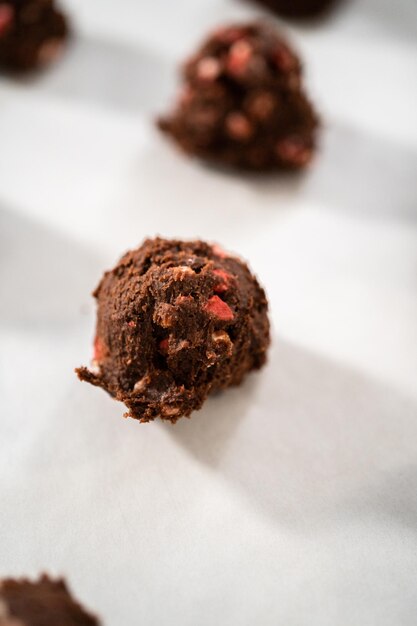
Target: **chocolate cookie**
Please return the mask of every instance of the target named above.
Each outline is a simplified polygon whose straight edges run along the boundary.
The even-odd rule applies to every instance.
[[[44,575],[36,583],[25,579],[18,580],[8,579],[0,581],[0,626],[99,626],[98,620],[80,606],[71,596],[63,579],[53,580]]]
[[[53,0],[0,0],[0,66],[10,71],[27,71],[46,64],[50,62],[58,56],[68,35],[68,27],[65,17],[55,6]]]
[[[175,109],[172,114],[159,120],[159,127],[173,138],[187,153],[216,163],[243,169],[263,171],[288,169],[295,170],[303,168],[310,162],[315,148],[318,119],[302,88],[302,69],[299,59],[282,36],[268,25],[255,23],[221,28],[211,35],[192,58],[185,65],[183,73],[184,83]]]
[[[200,241],[187,242],[157,238],[145,241],[139,249],[127,253],[112,271],[106,272],[94,294],[98,304],[98,314],[93,371],[83,367],[76,370],[80,379],[101,387],[116,399],[125,403],[129,410],[127,415],[146,423],[158,417],[174,422],[200,408],[210,393],[240,383],[246,374],[264,364],[269,343],[269,325],[265,293],[243,261],[213,245]]]
[[[335,4],[337,0],[258,0],[259,3],[266,6],[279,15],[290,18],[295,19],[315,18],[324,14]]]

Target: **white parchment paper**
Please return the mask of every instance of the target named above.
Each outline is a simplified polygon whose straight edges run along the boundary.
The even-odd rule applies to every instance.
[[[417,617],[417,7],[414,1],[351,0],[328,20],[314,27],[286,28],[305,59],[307,84],[324,120],[320,154],[311,170],[298,180],[241,177],[212,170],[181,156],[152,128],[152,115],[166,109],[175,89],[175,65],[212,25],[263,13],[243,3],[224,0],[117,0],[68,0],[65,5],[73,17],[76,36],[65,58],[48,72],[29,81],[0,80],[0,575],[36,575],[43,570],[66,576],[76,594],[110,626],[166,625],[239,626],[414,626]],[[127,249],[156,234],[212,239],[248,258],[270,297],[274,339],[268,366],[241,387],[210,400],[200,412],[173,427],[160,423],[145,425],[121,418],[124,409],[100,391],[77,381],[72,368],[89,362],[95,310],[90,294],[101,275]]]

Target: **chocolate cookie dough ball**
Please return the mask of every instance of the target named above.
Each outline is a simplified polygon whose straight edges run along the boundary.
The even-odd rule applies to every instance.
[[[301,65],[299,59],[282,37],[268,25],[255,23],[246,25],[225,27],[214,32],[184,67],[184,84],[173,114],[159,120],[159,127],[169,135],[189,154],[220,164],[242,169],[263,171],[288,169],[295,170],[303,168],[310,162],[315,149],[318,120],[313,108],[303,91]]]
[[[66,20],[62,13],[56,8],[53,0],[0,0],[0,67],[13,71],[27,71],[49,63],[58,56],[68,35],[68,28]]]
[[[330,10],[332,6],[336,4],[336,0],[258,0],[258,2],[266,6],[279,15],[294,19],[301,19],[318,17]]]
[[[214,246],[201,241],[185,242],[158,238],[146,241],[139,249],[127,253],[112,271],[105,274],[94,294],[98,305],[98,313],[93,372],[83,367],[77,370],[79,378],[101,387],[116,399],[125,403],[129,410],[127,415],[146,423],[158,417],[174,422],[201,407],[210,393],[240,383],[249,371],[260,368],[264,364],[269,343],[269,326],[265,293],[244,262]]]
[[[71,596],[63,579],[53,580],[43,575],[36,583],[25,579],[19,580],[7,579],[0,582],[0,626],[99,626],[98,620],[80,606]]]

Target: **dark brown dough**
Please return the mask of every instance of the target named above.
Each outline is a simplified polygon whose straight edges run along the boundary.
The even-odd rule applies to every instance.
[[[326,13],[336,4],[337,0],[256,0],[261,4],[266,6],[279,15],[293,19],[306,19],[318,17]]]
[[[255,23],[221,28],[212,34],[185,66],[183,72],[184,84],[174,111],[169,115],[159,120],[159,127],[170,136],[188,153],[215,163],[242,169],[263,171],[288,169],[295,170],[303,168],[310,162],[315,148],[318,119],[302,88],[302,69],[299,59],[282,36],[267,24]]]
[[[244,262],[203,241],[185,242],[158,238],[146,241],[139,249],[127,253],[112,271],[106,272],[94,294],[98,305],[98,314],[94,360],[96,372],[83,367],[76,370],[81,379],[101,387],[116,399],[125,403],[129,410],[128,415],[146,423],[158,417],[174,422],[200,408],[210,393],[240,383],[246,374],[264,364],[269,343],[269,325],[265,293]]]
[[[0,0],[0,67],[10,71],[27,71],[44,65],[55,59],[59,54],[68,35],[68,26],[65,17],[55,6],[54,0]]]
[[[19,580],[7,579],[0,581],[0,626],[99,626],[98,620],[93,616],[85,611],[71,596],[63,579],[54,580],[44,575],[38,581],[34,582],[24,579]]]

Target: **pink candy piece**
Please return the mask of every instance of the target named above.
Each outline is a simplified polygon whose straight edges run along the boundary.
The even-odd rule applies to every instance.
[[[246,29],[239,27],[235,27],[231,27],[223,28],[218,30],[214,33],[214,37],[220,42],[224,44],[229,45],[244,37],[246,34]]]
[[[273,113],[276,105],[277,100],[268,92],[261,92],[254,97],[249,106],[249,110],[253,117],[261,121],[264,121],[269,119]]]
[[[285,45],[282,44],[276,48],[273,54],[273,58],[274,62],[278,69],[285,73],[289,72],[295,69],[297,64],[295,57],[293,55]]]
[[[229,281],[231,280],[232,276],[225,271],[220,269],[216,269],[212,271],[214,275],[219,278],[219,282],[215,285],[214,290],[217,293],[223,293],[228,290],[229,286]]]
[[[14,9],[11,5],[7,4],[0,4],[0,38],[8,30],[12,23],[14,18]]]
[[[220,258],[228,258],[230,255],[225,251],[218,245],[217,244],[213,244],[212,246],[212,250],[214,254]]]
[[[277,156],[288,163],[295,166],[304,166],[311,160],[312,152],[310,148],[306,146],[303,142],[296,137],[280,140],[276,147]]]
[[[108,351],[103,341],[97,336],[96,335],[94,342],[94,346],[93,361],[94,361],[98,363],[104,359],[107,355]]]
[[[45,42],[41,47],[38,53],[38,61],[42,64],[47,64],[56,59],[62,54],[63,50],[63,45],[61,41],[56,39],[52,39]]]
[[[200,79],[208,82],[213,81],[220,75],[221,71],[221,66],[219,60],[213,57],[206,57],[201,59],[198,63],[197,68],[197,74]]]
[[[239,40],[231,46],[226,63],[228,72],[234,76],[239,76],[245,73],[253,54],[253,48],[246,40]]]
[[[159,344],[159,348],[161,352],[166,353],[168,352],[169,345],[169,341],[166,337],[165,339],[161,340]]]
[[[203,309],[215,317],[223,321],[231,321],[234,316],[232,311],[229,306],[225,302],[215,295],[208,300]]]
[[[253,134],[253,128],[248,119],[242,113],[238,112],[231,112],[227,117],[225,123],[227,132],[230,137],[236,140],[241,141],[245,141],[249,139]]]

